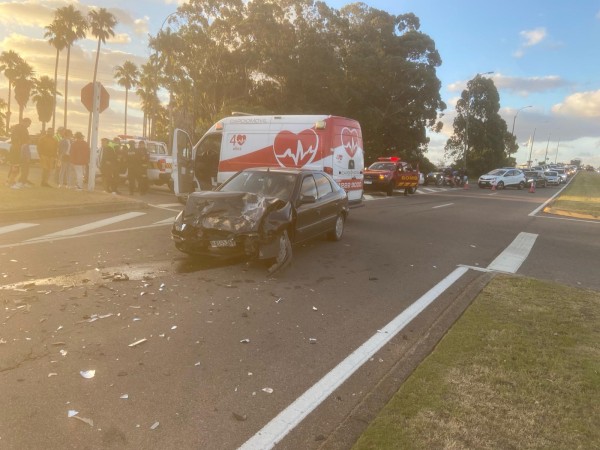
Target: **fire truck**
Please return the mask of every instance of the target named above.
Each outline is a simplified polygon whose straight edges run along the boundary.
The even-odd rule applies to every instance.
[[[408,163],[403,161],[398,157],[380,157],[377,161],[371,164],[364,172],[364,191],[375,191],[384,192],[389,196],[393,195],[394,190],[399,189],[404,189],[405,195],[415,193],[417,189],[419,181],[419,177],[418,166],[416,170]]]

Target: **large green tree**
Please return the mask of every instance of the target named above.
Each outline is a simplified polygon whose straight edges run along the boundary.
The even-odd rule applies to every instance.
[[[97,80],[97,76],[101,45],[105,43],[107,39],[115,35],[114,29],[117,24],[117,18],[105,8],[92,9],[88,14],[89,31],[93,36],[97,38],[97,45],[95,62],[94,67],[93,80],[94,86]],[[90,111],[88,123],[87,141],[90,141],[92,114]]]
[[[55,96],[60,94],[55,91],[55,84],[54,80],[47,76],[42,76],[34,82],[33,89],[31,93],[31,97],[35,105],[40,122],[42,122],[42,131],[45,131],[47,122],[48,122],[52,119],[55,107]]]
[[[500,100],[498,92],[492,79],[478,74],[467,85],[456,105],[456,116],[453,123],[454,133],[447,141],[445,148],[447,156],[454,160],[456,166],[463,167],[466,153],[466,169],[472,175],[477,175],[501,166],[514,164],[514,159],[510,156],[519,149],[514,137],[508,130],[506,123],[499,114],[500,106]]]
[[[23,61],[23,63],[18,66],[18,70],[17,77],[14,82],[14,89],[15,99],[19,107],[19,123],[23,118],[23,114],[25,107],[26,107],[30,97],[31,91],[34,85],[34,70],[29,64]]]
[[[123,63],[123,66],[117,66],[114,71],[114,77],[119,85],[125,88],[125,103],[124,126],[124,134],[127,134],[128,99],[129,90],[137,86],[139,81],[139,70],[135,63],[128,60]]]
[[[59,17],[56,14],[53,22],[49,25],[45,27],[45,32],[44,36],[50,45],[55,48],[56,52],[54,75],[54,91],[52,118],[52,128],[55,128],[56,112],[56,95],[58,91],[57,82],[59,60],[60,52],[67,46],[66,37],[66,30],[63,29],[63,25]]]
[[[11,106],[12,91],[16,80],[22,76],[23,69],[27,64],[20,55],[19,55],[14,51],[11,50],[7,51],[3,51],[0,55],[0,66],[5,76],[8,80],[8,97],[6,119],[6,134],[8,135],[10,132]]]
[[[64,39],[65,48],[67,49],[67,54],[65,74],[64,103],[64,128],[67,128],[68,120],[68,86],[70,63],[70,58],[72,45],[78,40],[84,38],[89,25],[82,13],[71,4],[64,7],[58,8],[55,13],[55,19],[57,26],[61,33],[61,39]]]

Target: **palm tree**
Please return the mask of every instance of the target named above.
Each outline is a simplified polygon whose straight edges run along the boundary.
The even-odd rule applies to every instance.
[[[119,85],[125,88],[126,93],[125,100],[125,109],[124,132],[125,136],[127,133],[127,120],[128,98],[128,93],[131,88],[137,86],[139,77],[139,71],[136,65],[132,61],[126,60],[122,66],[118,66],[115,68],[114,77]]]
[[[115,35],[114,28],[117,23],[116,17],[105,8],[101,8],[98,10],[91,10],[88,14],[88,20],[91,33],[94,36],[98,39],[93,78],[94,87],[97,79],[97,74],[100,52],[101,44],[105,43],[108,38]],[[90,141],[91,127],[92,113],[89,114],[87,140]]]
[[[66,47],[65,33],[61,26],[59,18],[55,15],[54,21],[49,25],[45,27],[46,31],[44,37],[48,39],[48,43],[56,49],[56,57],[54,75],[54,85],[53,89],[54,95],[53,100],[52,123],[52,127],[54,130],[55,124],[56,105],[57,83],[57,78],[59,59],[60,52]]]
[[[19,106],[19,121],[22,121],[24,110],[29,100],[31,91],[34,84],[33,78],[34,72],[32,67],[24,61],[16,67],[16,78],[14,82],[14,89],[15,99]]]
[[[55,81],[47,76],[42,76],[40,79],[36,80],[33,89],[31,98],[35,104],[39,119],[42,124],[42,132],[46,131],[46,123],[52,119],[55,107],[55,101],[56,95],[61,95],[55,91]]]
[[[71,4],[57,9],[55,14],[56,20],[58,19],[60,30],[64,30],[64,40],[67,50],[67,56],[65,78],[64,111],[64,128],[67,128],[68,88],[68,80],[70,61],[70,54],[71,48],[74,42],[85,37],[89,25],[80,11],[75,9],[75,7]]]
[[[4,130],[5,128],[5,124],[6,114],[3,112],[7,107],[5,100],[0,98],[0,130]]]
[[[153,124],[157,109],[160,103],[157,95],[158,87],[158,80],[155,71],[155,65],[150,61],[141,67],[141,72],[139,82],[139,87],[136,93],[141,100],[142,110],[144,114],[143,132],[143,136],[153,138],[154,136]]]
[[[6,134],[8,135],[10,131],[11,103],[11,98],[13,85],[19,73],[18,68],[26,62],[14,51],[10,50],[11,51],[5,51],[0,54],[0,64],[2,64],[4,76],[9,80],[8,89],[8,100],[6,118]]]

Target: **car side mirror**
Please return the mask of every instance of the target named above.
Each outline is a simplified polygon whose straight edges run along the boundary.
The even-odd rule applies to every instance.
[[[300,199],[300,204],[311,203],[316,203],[316,197],[312,195],[301,195],[299,201]]]

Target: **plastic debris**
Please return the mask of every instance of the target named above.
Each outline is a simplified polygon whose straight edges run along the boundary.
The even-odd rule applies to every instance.
[[[48,376],[48,378],[53,376],[57,376],[59,374],[55,373],[49,373]]]
[[[271,388],[265,387],[267,388],[263,388],[262,391],[269,394],[273,393],[273,389]]]
[[[69,353],[66,350],[62,349],[61,348],[60,353],[63,357],[67,355]]]
[[[128,399],[128,394],[124,394],[120,396],[120,399]]]
[[[246,421],[247,419],[247,415],[243,415],[232,412],[233,417],[238,421]]]
[[[69,410],[68,412],[68,416],[69,418],[74,416],[78,414],[78,411],[74,410]]]
[[[195,366],[200,366],[201,364],[202,363],[199,362],[195,363]]]
[[[155,430],[159,425],[159,423],[157,420],[150,428],[151,430]]]
[[[309,343],[311,344],[315,344],[317,343],[317,339],[315,338],[309,338]]]
[[[175,325],[171,327],[171,330],[173,330],[177,329],[177,326]]]
[[[148,339],[144,338],[129,344],[129,347],[134,347],[138,345],[147,341],[147,340]]]
[[[88,418],[78,417],[80,416],[74,415],[76,416],[72,416],[72,418],[79,420],[93,427],[93,420],[92,420]]]
[[[250,343],[250,339],[246,339],[248,338],[240,340],[240,343]]]
[[[313,311],[317,311],[318,310],[317,307],[313,306],[312,309]]]
[[[128,281],[129,279],[128,275],[127,275],[123,273],[116,273],[112,276],[112,280],[115,281]]]
[[[94,378],[95,374],[95,370],[91,369],[93,370],[81,371],[80,370],[80,375],[84,378],[89,379]]]

